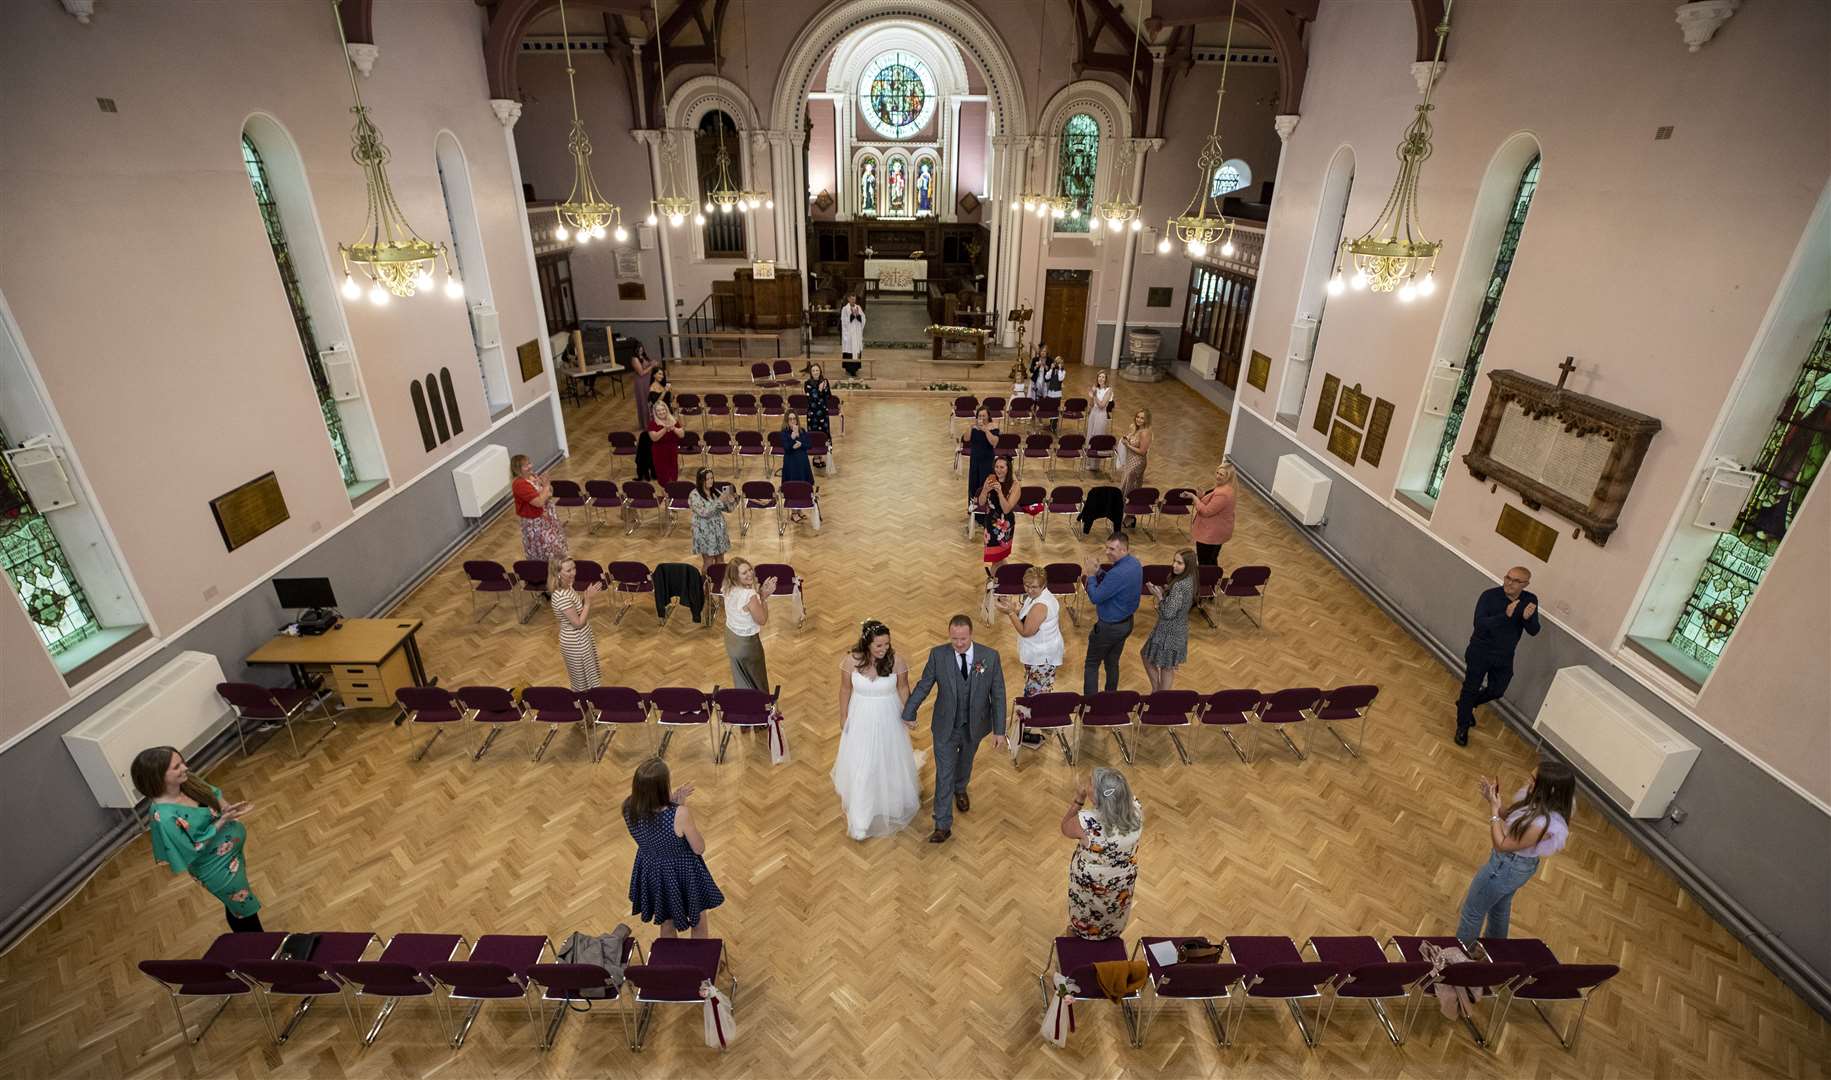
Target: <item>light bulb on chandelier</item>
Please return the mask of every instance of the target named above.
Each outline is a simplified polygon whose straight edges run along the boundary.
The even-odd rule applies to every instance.
[[[448,273],[444,288],[445,295],[451,299],[461,299],[464,295],[462,283],[458,278]]]
[[[343,295],[346,299],[353,300],[361,299],[362,293],[361,288],[347,271],[341,289]]]
[[[1231,257],[1235,252],[1235,248],[1230,239],[1222,244],[1219,250],[1222,257]]]
[[[652,209],[645,219],[645,224],[652,227],[658,224],[658,216]]]
[[[694,217],[694,224],[702,226],[706,223],[706,219],[703,213],[696,213]]]
[[[1397,298],[1402,302],[1409,303],[1415,298],[1417,291],[1416,286],[1408,282],[1397,290]]]
[[[570,238],[570,234],[564,225],[560,225],[555,228],[553,235],[555,239],[561,242],[565,242]]]
[[[614,231],[613,235],[615,240],[622,242],[628,240],[628,233],[626,228],[619,224]]]
[[[1425,297],[1431,296],[1436,290],[1436,285],[1434,279],[1434,270],[1428,272],[1422,281],[1418,283],[1417,288],[1418,295]]]
[[[1208,245],[1198,240],[1192,240],[1188,242],[1186,250],[1191,257],[1197,258],[1201,258],[1205,256],[1208,250]]]
[[[1166,255],[1170,253],[1172,249],[1172,245],[1169,236],[1165,235],[1160,238],[1154,248],[1158,254]]]
[[[773,198],[767,198],[765,201],[765,209],[774,210],[775,204]]]
[[[669,216],[669,221],[670,227],[679,227],[684,224],[685,218],[684,214],[675,214]]]
[[[379,284],[372,284],[367,294],[369,302],[376,306],[386,306],[390,301],[389,293]]]
[[[1357,270],[1356,274],[1349,279],[1349,287],[1355,291],[1362,291],[1369,287],[1369,279],[1365,273]]]

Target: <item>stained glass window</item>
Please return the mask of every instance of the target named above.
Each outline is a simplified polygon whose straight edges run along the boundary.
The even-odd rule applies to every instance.
[[[936,105],[936,85],[925,64],[911,53],[892,51],[880,55],[867,64],[860,81],[859,92],[867,125],[885,138],[899,139],[909,137],[924,127],[933,115]]]
[[[1251,181],[1251,170],[1242,160],[1230,159],[1217,168],[1212,179],[1210,196],[1214,198],[1218,198],[1245,188]]]
[[[0,566],[4,569],[47,649],[55,656],[98,632],[102,628],[56,537],[45,518],[35,510],[7,460],[0,455]],[[8,446],[4,433],[0,433],[0,444]]]
[[[1669,639],[1672,645],[1706,666],[1713,666],[1733,633],[1831,449],[1831,320],[1828,316],[1751,469],[1758,477],[1731,531],[1720,535]]]
[[[867,157],[860,162],[859,185],[859,202],[861,215],[875,216],[879,209],[879,169],[875,158]]]
[[[904,217],[909,215],[908,200],[908,176],[906,159],[899,156],[893,156],[886,162],[884,183],[885,191],[885,215],[891,217]]]
[[[1433,499],[1438,496],[1451,461],[1462,421],[1472,393],[1488,339],[1494,324],[1540,173],[1540,157],[1535,154],[1522,172],[1500,240],[1495,261],[1481,304],[1456,390],[1425,491]]]
[[[1092,214],[1099,148],[1099,126],[1090,114],[1078,113],[1068,117],[1063,126],[1058,165],[1060,194],[1070,197],[1078,213],[1053,221],[1054,232],[1084,233],[1089,231]]]
[[[244,161],[289,306],[337,463],[345,486],[355,485],[358,480],[339,413],[320,359],[320,352],[279,211],[273,196],[264,161],[254,143],[244,134],[242,138],[242,150]]]

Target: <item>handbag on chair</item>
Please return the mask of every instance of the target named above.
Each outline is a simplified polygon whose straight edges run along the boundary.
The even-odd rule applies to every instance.
[[[1186,941],[1178,942],[1177,949],[1179,963],[1219,963],[1221,956],[1221,946],[1209,942],[1204,938],[1195,938]]]

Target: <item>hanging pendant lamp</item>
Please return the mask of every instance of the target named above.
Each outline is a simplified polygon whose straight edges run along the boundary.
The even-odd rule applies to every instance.
[[[1113,197],[1098,206],[1098,213],[1111,232],[1118,233],[1128,227],[1135,232],[1142,228],[1142,221],[1139,217],[1141,207],[1139,203],[1123,198],[1121,192],[1129,190],[1125,183],[1136,160],[1135,149],[1130,139],[1120,141],[1114,178]],[[1134,101],[1136,66],[1141,34],[1142,3],[1134,20],[1134,43],[1128,85],[1126,118],[1129,123],[1136,113]]]
[[[676,141],[671,132],[664,132],[661,142],[661,150],[664,166],[666,190],[651,201],[646,223],[652,226],[664,218],[671,228],[680,228],[695,210],[693,201],[680,193],[676,176]],[[662,42],[658,0],[654,0],[652,8],[654,15],[656,54],[659,72],[659,86],[657,94],[662,101],[663,119],[665,126],[665,104],[667,92],[664,51]],[[703,225],[703,217],[696,222]]]
[[[1197,186],[1182,215],[1168,220],[1156,250],[1161,254],[1170,252],[1172,237],[1183,243],[1187,255],[1192,258],[1204,258],[1213,247],[1224,257],[1232,255],[1234,223],[1221,210],[1221,197],[1213,194],[1214,174],[1225,161],[1220,130],[1220,121],[1231,51],[1231,45],[1238,0],[1233,0],[1230,10],[1213,126],[1197,159]]]
[[[570,50],[569,27],[566,22],[564,0],[560,0],[559,9],[572,115],[568,144],[575,166],[573,186],[567,199],[556,207],[558,225],[555,235],[561,242],[575,235],[579,244],[606,237],[607,227],[619,242],[627,239],[627,231],[621,223],[621,209],[603,197],[597,188],[590,167],[592,146],[579,112],[576,94],[575,73]]]

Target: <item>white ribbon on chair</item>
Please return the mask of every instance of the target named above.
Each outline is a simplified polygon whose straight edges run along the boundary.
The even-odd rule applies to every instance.
[[[782,717],[779,711],[772,708],[767,721],[767,731],[772,765],[780,765],[790,761],[790,752],[783,729]]]
[[[1471,961],[1461,948],[1443,948],[1432,942],[1423,942],[1419,953],[1433,966],[1429,976],[1433,979],[1432,990],[1438,999],[1441,1012],[1446,1019],[1455,1019],[1459,1016],[1472,1016],[1474,1007],[1483,994],[1481,988],[1453,987],[1436,980],[1447,966]]]
[[[736,1035],[736,1027],[732,1012],[729,997],[708,980],[702,982],[699,992],[704,1001],[704,1036],[706,1045],[724,1051]]]
[[[1081,992],[1075,983],[1059,973],[1052,973],[1053,991],[1041,1023],[1041,1034],[1045,1039],[1058,1047],[1065,1047],[1069,1036],[1075,1029],[1073,995]]]

